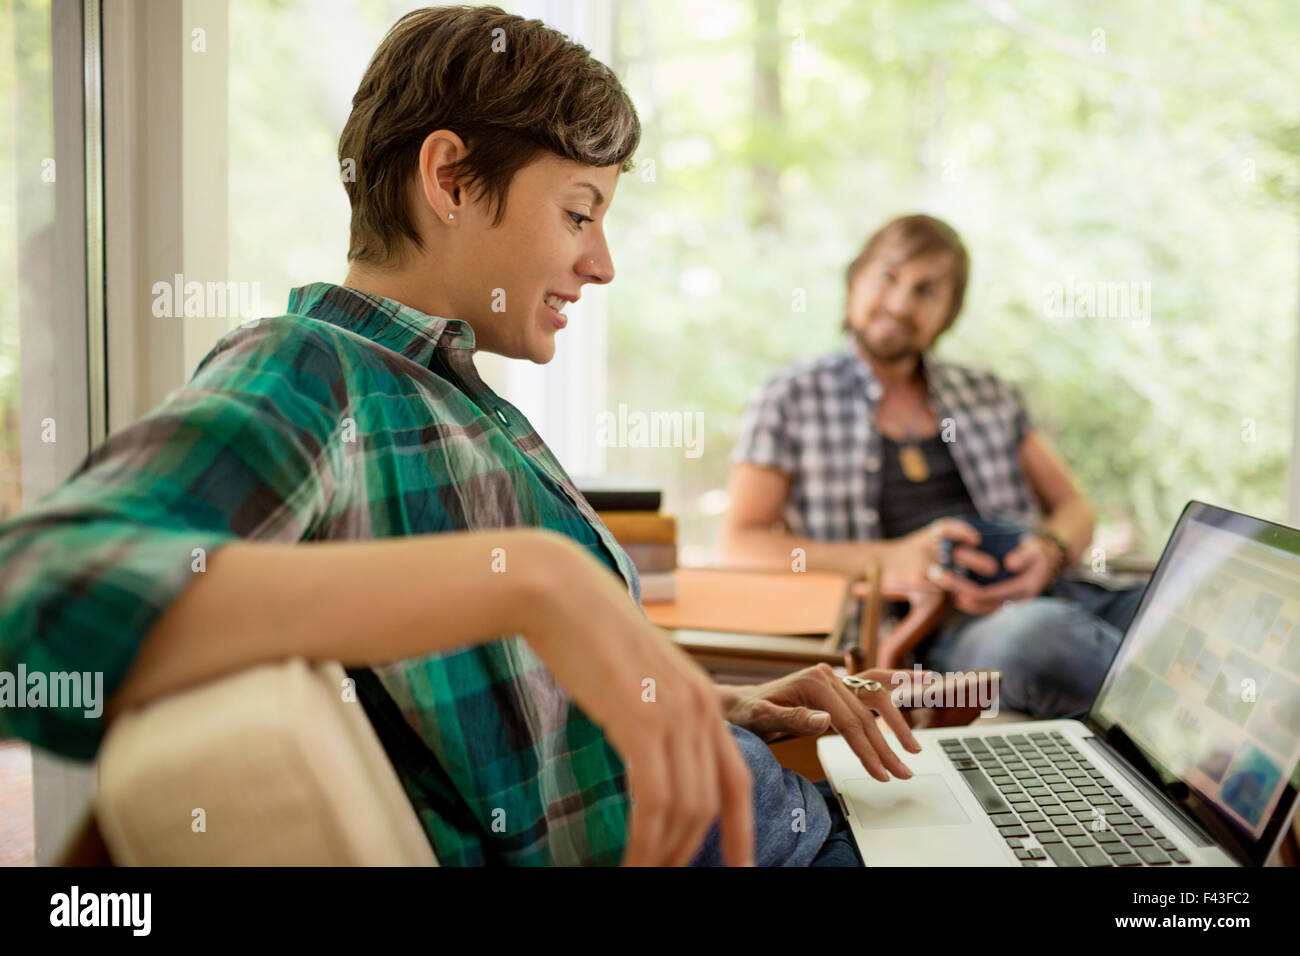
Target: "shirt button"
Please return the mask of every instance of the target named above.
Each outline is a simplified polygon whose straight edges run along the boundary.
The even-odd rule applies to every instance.
[[[866,462],[866,467],[869,472],[876,472],[880,470],[881,466],[881,460],[877,457],[869,457]]]
[[[865,511],[864,516],[868,524],[873,525],[878,523],[879,519],[878,513],[875,509],[869,508]]]
[[[867,387],[867,394],[868,398],[874,401],[879,400],[883,393],[883,387],[877,382],[871,382]]]

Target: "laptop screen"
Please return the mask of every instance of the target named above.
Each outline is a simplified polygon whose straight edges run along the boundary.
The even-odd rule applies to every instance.
[[[1246,860],[1262,864],[1294,802],[1300,775],[1300,531],[1194,502],[1185,509],[1092,708],[1088,723],[1170,797]]]

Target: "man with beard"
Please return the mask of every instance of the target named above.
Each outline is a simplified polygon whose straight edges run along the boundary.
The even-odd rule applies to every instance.
[[[1038,717],[1068,716],[1089,706],[1141,596],[1141,588],[1117,591],[1061,575],[1089,547],[1094,529],[1094,513],[1064,462],[1029,419],[1018,390],[985,371],[936,361],[929,353],[960,312],[969,273],[969,254],[951,226],[927,215],[893,219],[871,237],[846,271],[848,307],[842,351],[784,369],[756,393],[743,419],[730,482],[722,549],[730,563],[787,568],[800,548],[806,568],[857,573],[874,560],[890,582],[915,587],[940,587],[951,595],[951,612],[916,655],[926,667],[939,671],[1001,670],[1001,705]],[[981,536],[968,520],[1012,521],[1026,532],[1002,561],[979,549]],[[973,582],[968,574],[1007,577],[986,585]]]

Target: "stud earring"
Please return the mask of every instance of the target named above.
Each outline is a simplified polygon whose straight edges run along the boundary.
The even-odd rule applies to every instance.
[[[449,220],[454,220],[455,216],[454,217],[454,213],[450,214],[449,215]]]

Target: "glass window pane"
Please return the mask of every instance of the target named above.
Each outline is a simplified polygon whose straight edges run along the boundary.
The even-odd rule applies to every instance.
[[[22,407],[20,347],[27,350],[26,364],[52,346],[52,342],[20,341],[20,323],[30,330],[43,328],[39,317],[51,308],[54,270],[55,169],[54,158],[51,10],[49,0],[15,0],[0,7],[0,99],[5,107],[0,123],[0,399],[0,521],[17,512],[23,504],[22,441],[32,442],[42,425],[36,410]],[[26,743],[0,739],[0,865],[34,865],[35,859],[31,757]]]
[[[231,43],[229,106],[229,158],[230,276],[259,283],[262,309],[272,316],[283,310],[291,288],[312,281],[341,282],[346,274],[350,211],[337,160],[338,139],[349,114],[354,93],[369,59],[385,33],[405,13],[430,4],[406,0],[360,0],[330,5],[330,16],[320,16],[319,4],[299,2],[269,3],[262,0],[232,0],[229,6]]]
[[[1256,5],[1248,17],[1219,4],[1017,3],[1015,22],[997,20],[986,5],[957,2],[826,4],[819,0],[620,3],[617,64],[644,123],[642,174],[624,176],[609,228],[619,279],[610,287],[609,407],[703,416],[703,454],[691,459],[682,448],[610,448],[609,471],[655,477],[668,488],[687,560],[713,558],[736,427],[749,392],[785,365],[839,348],[846,268],[873,230],[895,215],[926,211],[956,226],[972,255],[965,310],[937,349],[940,358],[987,368],[1024,388],[1032,417],[1067,459],[1100,514],[1096,544],[1111,553],[1157,554],[1183,505],[1193,496],[1285,522],[1292,432],[1298,266],[1295,49],[1300,48],[1300,21],[1283,2]],[[1058,315],[1050,296],[1067,288],[1093,306]]]

